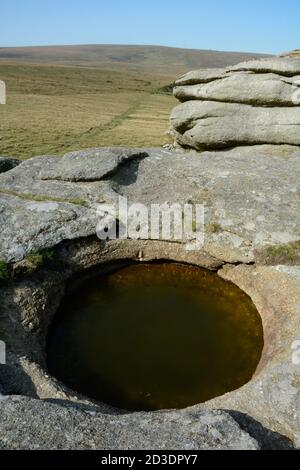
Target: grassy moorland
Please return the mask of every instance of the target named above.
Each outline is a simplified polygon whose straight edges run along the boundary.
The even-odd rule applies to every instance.
[[[7,104],[0,107],[0,154],[6,156],[10,155],[26,158],[36,155],[47,154],[61,154],[71,150],[89,147],[110,145],[123,146],[159,146],[169,141],[165,133],[168,126],[168,116],[175,102],[171,94],[166,94],[161,88],[172,81],[172,77],[168,78],[139,72],[114,71],[74,67],[0,63],[0,78],[6,82],[7,92]]]
[[[255,56],[236,53],[227,53],[141,46],[69,46],[71,47],[0,48],[0,80],[6,81],[7,91],[7,104],[0,107],[0,155],[27,158],[37,155],[52,154],[62,154],[75,149],[99,146],[160,146],[170,141],[166,133],[170,111],[176,102],[172,95],[164,90],[165,86],[173,82],[176,77],[192,68],[224,66]]]

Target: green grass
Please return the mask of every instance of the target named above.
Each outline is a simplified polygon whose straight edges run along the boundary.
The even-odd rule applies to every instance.
[[[105,70],[88,67],[37,65],[7,62],[0,61],[0,79],[6,81],[7,93],[7,104],[0,107],[0,155],[27,158],[38,155],[62,155],[69,151],[98,146],[122,146],[135,147],[160,146],[171,141],[165,133],[169,125],[169,115],[176,102],[167,86],[173,82],[176,76],[166,76],[151,72],[116,70]]]
[[[294,262],[300,260],[300,241],[297,241],[286,244],[270,246],[267,249],[267,255],[268,259],[274,262]]]
[[[52,197],[40,195],[36,195],[28,193],[20,193],[16,191],[3,189],[0,189],[0,193],[18,197],[24,200],[40,202],[58,202],[67,203],[71,204],[78,205],[85,207],[89,204],[85,200],[78,198],[71,199],[67,199],[56,197]]]
[[[49,249],[45,249],[38,252],[34,252],[27,255],[25,259],[36,269],[50,263],[54,261],[55,257],[55,253],[54,250]]]

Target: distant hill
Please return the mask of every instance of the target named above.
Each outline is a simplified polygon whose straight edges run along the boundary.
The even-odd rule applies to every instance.
[[[178,76],[192,69],[212,67],[221,67],[262,56],[255,54],[250,54],[193,50],[151,46],[87,46],[32,47],[16,48],[0,48],[0,79],[6,83],[7,97],[7,105],[0,107],[0,154],[6,156],[14,156],[26,158],[36,155],[62,155],[68,151],[101,146],[149,147],[160,146],[172,142],[166,132],[169,126],[169,117],[172,109],[177,103],[171,92],[171,85]]]
[[[222,67],[236,64],[238,62],[267,56],[261,54],[234,52],[223,52],[217,51],[185,49],[157,46],[100,45],[79,45],[77,46],[48,46],[5,48],[0,48],[0,60],[10,61],[27,62],[39,64],[50,64],[70,66],[93,67],[99,67],[112,70],[123,69],[135,71],[147,71],[149,72],[175,76],[190,70],[199,68]]]

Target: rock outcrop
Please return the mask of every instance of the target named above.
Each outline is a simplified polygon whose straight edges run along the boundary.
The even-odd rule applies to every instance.
[[[264,145],[214,152],[204,152],[199,161],[199,153],[193,152],[188,154],[158,149],[137,149],[105,148],[74,152],[63,157],[39,157],[28,160],[0,177],[0,196],[2,209],[0,213],[0,258],[8,263],[18,262],[33,251],[39,251],[45,248],[55,246],[67,239],[72,240],[95,235],[97,204],[115,202],[120,194],[131,200],[147,204],[169,201],[181,203],[189,202],[206,204],[206,226],[218,226],[218,230],[206,232],[205,251],[223,262],[255,262],[258,255],[270,246],[297,242],[300,238],[299,214],[299,196],[300,148],[293,146],[276,146]]]
[[[221,411],[201,411],[183,410],[179,412],[157,413],[155,419],[151,413],[137,413],[122,415],[107,415],[100,413],[97,407],[79,406],[67,407],[62,404],[23,398],[13,397],[0,403],[0,418],[1,426],[0,449],[18,449],[47,450],[51,449],[66,450],[93,450],[98,449],[121,450],[190,450],[199,449],[208,450],[212,449],[219,450],[258,450],[262,447],[259,442],[242,428],[236,420],[228,413]]]
[[[190,72],[178,80],[174,93],[182,103],[173,110],[171,121],[177,144],[190,150],[104,148],[73,152],[61,157],[37,157],[21,163],[0,160],[0,289],[0,337],[7,345],[7,365],[0,365],[0,449],[285,449],[300,448],[300,366],[293,359],[293,344],[300,341],[300,59],[297,51],[282,57],[246,62],[230,68]],[[251,297],[262,318],[265,344],[261,361],[253,378],[243,388],[185,410],[142,413],[126,413],[80,395],[49,375],[46,368],[45,343],[49,326],[67,287],[90,269],[104,272],[111,264],[168,260],[187,263],[217,271],[222,278],[234,283]],[[145,237],[101,241],[96,237],[97,209],[100,203],[116,204],[120,195],[129,201],[146,204],[205,204],[205,238],[203,247],[191,251],[186,249],[191,240],[152,239]]]
[[[41,448],[136,448],[244,449],[300,447],[300,397],[299,366],[292,364],[292,343],[300,338],[299,308],[300,302],[300,204],[300,149],[294,146],[282,145],[263,145],[208,152],[175,152],[159,149],[94,149],[68,154],[63,157],[39,157],[28,160],[0,176],[0,259],[14,280],[0,287],[0,323],[1,339],[7,343],[7,364],[0,367],[0,389],[4,396],[0,401],[0,448],[8,449]],[[58,307],[68,282],[88,269],[114,262],[140,261],[140,252],[145,262],[162,259],[188,263],[218,271],[219,275],[236,284],[251,297],[262,317],[265,337],[265,347],[259,368],[251,381],[239,390],[187,410],[128,414],[80,396],[50,376],[46,369],[44,344],[50,322]],[[206,204],[205,244],[201,250],[186,251],[186,241],[134,239],[103,241],[96,238],[97,208],[99,203],[114,203],[120,194],[130,201],[146,204],[170,202]],[[42,264],[44,249],[51,249],[51,262]],[[31,253],[41,256],[36,266],[31,259]],[[74,431],[73,422],[78,424]]]
[[[182,103],[174,109],[171,115],[171,132],[180,146],[198,150],[227,148],[242,145],[273,144],[281,144],[300,145],[300,57],[295,53],[286,56],[245,62],[225,69],[202,70],[190,72],[177,80],[174,95]]]
[[[300,57],[300,49],[296,49],[291,51],[290,51],[286,53],[281,54],[280,57]]]

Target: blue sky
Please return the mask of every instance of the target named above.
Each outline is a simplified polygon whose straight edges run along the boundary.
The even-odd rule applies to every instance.
[[[0,0],[0,46],[83,44],[140,44],[163,45],[188,48],[277,53],[300,47],[300,0],[147,0]]]

